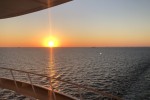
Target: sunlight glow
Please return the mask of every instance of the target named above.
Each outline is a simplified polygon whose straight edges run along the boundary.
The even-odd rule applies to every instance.
[[[58,39],[53,36],[54,37],[50,36],[52,37],[48,37],[44,38],[43,42],[43,46],[46,47],[59,47],[60,46],[59,43]]]
[[[55,45],[54,41],[49,41],[48,43],[49,47],[54,47]]]

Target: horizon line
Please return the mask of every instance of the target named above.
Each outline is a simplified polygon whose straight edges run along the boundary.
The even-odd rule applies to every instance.
[[[73,46],[67,47],[69,46],[64,47],[66,46],[62,47],[38,47],[38,46],[36,47],[32,46],[34,47],[28,46],[21,46],[23,47],[14,46],[10,47],[12,46],[9,47],[9,46],[4,47],[6,46],[2,47],[0,45],[0,48],[149,48],[150,46]]]

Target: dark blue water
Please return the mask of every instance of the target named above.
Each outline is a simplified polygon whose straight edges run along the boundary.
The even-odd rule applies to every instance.
[[[41,74],[44,74],[58,78],[60,78],[71,82],[80,84],[84,85],[116,95],[126,100],[150,100],[150,48],[54,48],[51,50],[48,48],[0,48],[0,67],[14,68],[17,69],[24,70]],[[5,89],[0,89],[0,99],[17,100],[28,100],[28,98],[24,96],[16,94],[15,92],[11,92]],[[68,88],[62,83],[53,80],[54,87],[59,91],[68,94],[76,96],[76,93],[70,87]],[[101,97],[93,94],[90,92],[82,90],[83,98],[90,100],[100,100]],[[48,80],[44,78],[40,77],[36,77],[33,79],[35,83],[43,85],[48,85]],[[26,75],[16,74],[16,76],[18,79],[27,81],[28,79],[24,76]],[[7,72],[1,70],[0,73],[1,77],[11,77]]]

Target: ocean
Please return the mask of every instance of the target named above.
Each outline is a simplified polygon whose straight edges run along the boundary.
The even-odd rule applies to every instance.
[[[112,47],[114,48],[108,47],[89,47],[87,48],[51,48],[53,49],[47,48],[0,48],[0,67],[11,68],[42,74],[69,81],[70,82],[79,84],[90,87],[107,92],[120,97],[124,100],[150,100],[150,48],[134,47],[135,48],[127,47]],[[5,89],[0,89],[0,100],[30,100],[29,98],[9,90]],[[69,86],[57,81],[52,80],[53,85],[56,90],[70,95],[77,96],[76,92]],[[82,95],[85,100],[101,100],[99,96],[85,90],[81,90],[83,91]],[[40,85],[49,86],[49,80],[45,78],[41,77],[33,76],[33,82]],[[28,82],[29,81],[25,74],[14,72],[17,79]],[[0,77],[4,77],[11,78],[10,72],[0,69]],[[104,100],[106,99],[101,99]]]

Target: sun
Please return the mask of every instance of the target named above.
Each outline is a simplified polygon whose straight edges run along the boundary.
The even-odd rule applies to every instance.
[[[57,39],[59,38],[57,38],[53,36],[54,37],[50,36],[52,37],[47,37],[43,39],[43,46],[46,47],[59,47],[60,45],[60,41]]]
[[[54,41],[49,41],[48,44],[49,47],[54,47],[55,45]]]

